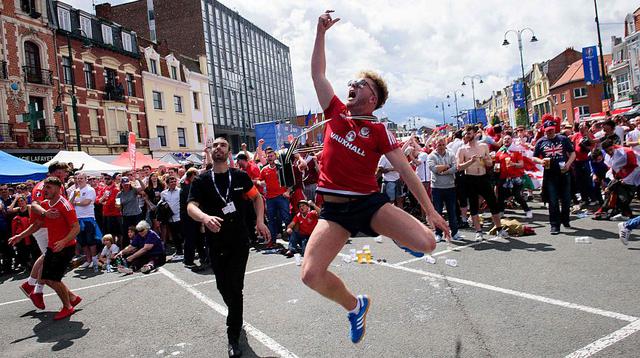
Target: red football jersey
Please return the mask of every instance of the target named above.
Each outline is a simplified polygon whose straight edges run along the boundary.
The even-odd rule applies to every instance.
[[[319,216],[315,210],[310,210],[304,218],[300,212],[293,218],[293,222],[299,225],[298,229],[301,235],[310,236],[318,222]]]
[[[43,209],[47,210],[52,208],[57,210],[61,214],[57,219],[44,218],[44,227],[46,227],[48,231],[48,248],[53,249],[55,243],[65,238],[71,230],[72,224],[78,221],[74,207],[69,202],[66,198],[60,196],[58,201],[52,203],[48,200],[43,201],[42,204]],[[76,242],[75,238],[64,247],[76,246]]]
[[[32,190],[31,196],[32,200],[37,202],[40,203],[45,200],[43,191],[44,189],[44,180],[37,183]],[[66,192],[64,188],[65,187],[60,187],[60,194],[62,197],[66,197]]]
[[[266,185],[266,198],[270,199],[274,198],[283,194],[287,191],[286,187],[281,186],[278,175],[278,171],[277,167],[272,169],[268,164],[262,168],[261,172],[260,179],[265,181]]]
[[[388,131],[383,123],[365,120],[356,120],[349,118],[350,114],[345,106],[335,95],[325,111],[326,118],[333,119],[326,124],[324,136],[324,144],[320,164],[320,174],[317,191],[322,193],[352,196],[370,194],[379,190],[375,175],[378,162],[381,156],[395,149],[400,147],[394,135]]]

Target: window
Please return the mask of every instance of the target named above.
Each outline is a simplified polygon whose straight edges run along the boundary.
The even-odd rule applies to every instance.
[[[203,141],[203,125],[200,123],[196,123],[196,131],[197,141],[198,143],[202,143]]]
[[[68,9],[63,9],[65,8],[58,7],[57,11],[58,15],[58,19],[59,27],[64,30],[70,32],[71,30],[71,24],[70,13]]]
[[[126,76],[127,90],[128,96],[133,97],[135,97],[135,90],[134,75],[132,74],[127,73]]]
[[[563,121],[567,121],[568,119],[567,114],[567,110],[562,110],[562,117]]]
[[[152,10],[148,10],[148,20],[154,20],[155,18],[154,11]]]
[[[177,70],[176,66],[171,66],[171,78],[175,80],[177,80],[178,79]]]
[[[616,76],[616,85],[619,98],[620,97],[628,97],[629,92],[630,88],[629,81],[629,75],[627,73]]]
[[[95,89],[95,79],[93,71],[93,65],[92,63],[88,63],[84,62],[83,68],[85,83],[87,89]]]
[[[108,25],[102,24],[101,29],[102,29],[103,41],[104,43],[109,45],[113,45],[112,28]]]
[[[110,87],[110,86],[114,88],[116,87],[117,77],[117,71],[113,69],[109,68],[104,68],[104,71],[105,87]]]
[[[157,135],[160,140],[160,145],[164,147],[168,146],[167,145],[166,136],[166,128],[163,126],[158,126],[156,127],[157,133]]]
[[[180,147],[186,147],[186,142],[185,129],[183,128],[177,128],[178,134],[178,143]]]
[[[81,35],[85,36],[89,38],[92,38],[92,32],[91,19],[87,17],[83,16],[80,16],[80,23]]]
[[[587,97],[587,91],[586,87],[583,87],[579,88],[574,88],[573,91],[574,99]]]
[[[194,109],[199,110],[199,94],[197,92],[193,92],[193,99]]]
[[[93,137],[98,137],[100,134],[98,118],[98,113],[97,109],[89,109],[88,112],[91,131],[92,138]]]
[[[579,112],[580,116],[585,116],[590,114],[590,111],[589,106],[579,106]]]
[[[174,108],[175,112],[180,113],[184,112],[183,111],[182,106],[182,97],[178,96],[174,96]]]
[[[138,115],[136,114],[131,114],[130,119],[131,126],[132,130],[136,135],[138,138],[140,135],[139,128]]]
[[[63,79],[65,84],[71,84],[74,82],[73,79],[73,71],[70,57],[66,56],[63,56],[62,60],[63,72]]]
[[[157,61],[154,59],[150,59],[150,70],[152,74],[158,74],[157,67]]]
[[[161,92],[153,91],[152,93],[153,99],[153,103],[154,109],[157,109],[162,110],[163,108],[162,94]]]
[[[558,105],[556,104],[558,104],[557,95],[553,95],[553,98],[552,96],[554,104]]]
[[[132,39],[130,34],[122,32],[121,34],[122,36],[122,42],[123,48],[125,51],[132,52]]]

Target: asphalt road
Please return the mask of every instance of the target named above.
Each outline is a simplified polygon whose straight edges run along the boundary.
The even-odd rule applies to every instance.
[[[347,316],[337,305],[322,298],[302,284],[294,260],[275,255],[251,254],[245,282],[245,334],[242,345],[246,357],[456,357],[562,357],[567,356],[640,357],[640,278],[640,242],[634,237],[627,248],[617,238],[617,223],[581,219],[573,221],[574,230],[563,229],[562,235],[551,236],[544,222],[547,212],[534,203],[535,218],[530,222],[538,235],[506,240],[494,240],[477,244],[466,241],[457,243],[453,251],[444,243],[439,243],[435,255],[436,265],[415,259],[399,249],[388,239],[379,244],[371,238],[355,238],[342,252],[369,244],[375,258],[387,261],[368,265],[347,263],[339,256],[330,267],[357,293],[367,293],[372,299],[365,339],[357,346],[349,342]],[[79,311],[68,320],[53,323],[52,318],[61,305],[50,289],[45,289],[47,309],[38,312],[17,288],[23,277],[0,279],[0,350],[2,357],[68,357],[72,356],[123,357],[226,357],[225,306],[215,287],[212,273],[196,274],[184,269],[181,263],[171,263],[153,274],[124,276],[117,273],[95,274],[91,271],[77,270],[66,274],[65,282],[84,298]],[[576,244],[574,238],[585,235],[593,237],[592,244]],[[456,258],[458,267],[444,265],[445,258]],[[468,240],[473,233],[465,231]]]

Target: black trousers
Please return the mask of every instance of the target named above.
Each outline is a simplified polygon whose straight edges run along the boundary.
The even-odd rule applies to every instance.
[[[183,238],[181,234],[181,224],[180,220],[175,222],[169,222],[166,224],[168,229],[170,233],[171,239],[175,247],[177,255],[183,255]],[[166,246],[165,249],[166,252]]]
[[[201,224],[189,218],[181,218],[182,237],[184,240],[184,264],[194,264],[195,254],[197,251],[202,265],[207,255],[204,244],[204,234],[200,232],[200,226]]]
[[[227,325],[227,333],[229,342],[237,342],[240,336],[243,322],[243,293],[244,279],[249,252],[249,245],[239,245],[236,247],[227,247],[223,248],[215,242],[215,238],[208,237],[207,242],[209,249],[210,261],[216,280],[217,288],[228,308]]]
[[[501,212],[505,212],[505,203],[509,196],[513,196],[515,201],[518,203],[525,212],[529,211],[530,209],[526,201],[522,196],[523,190],[523,185],[521,180],[512,179],[511,183],[511,187],[505,187],[507,180],[505,179],[500,179],[498,186],[498,197],[497,201]]]
[[[8,230],[0,230],[0,251],[1,265],[0,270],[6,271],[10,271],[12,267],[12,261],[15,255],[15,252],[13,246],[9,245],[8,242],[10,235]]]

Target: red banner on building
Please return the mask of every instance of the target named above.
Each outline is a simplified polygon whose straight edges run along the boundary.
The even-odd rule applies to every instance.
[[[574,113],[574,123],[579,123],[580,121],[580,114],[579,107],[574,107],[573,111]]]
[[[131,167],[135,170],[136,168],[136,136],[134,132],[130,132],[129,134],[128,141],[128,145],[129,159]]]

